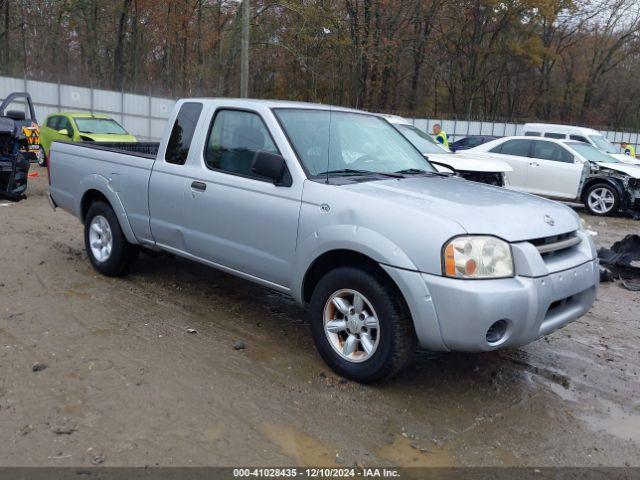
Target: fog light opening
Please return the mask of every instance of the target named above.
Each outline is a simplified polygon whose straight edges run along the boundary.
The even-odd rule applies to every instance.
[[[491,325],[486,334],[486,339],[489,344],[496,344],[503,340],[507,331],[508,324],[506,320],[500,320]]]

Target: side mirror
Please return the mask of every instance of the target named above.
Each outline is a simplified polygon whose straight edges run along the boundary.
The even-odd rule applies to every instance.
[[[257,175],[271,179],[276,186],[291,186],[292,182],[286,166],[286,162],[282,156],[264,151],[257,151],[252,164],[251,171]]]
[[[60,134],[66,136],[71,137],[71,136],[68,130],[66,129],[62,129],[57,132]]]

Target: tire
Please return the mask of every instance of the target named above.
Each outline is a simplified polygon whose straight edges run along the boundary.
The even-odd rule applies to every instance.
[[[620,195],[617,189],[608,183],[603,182],[599,182],[590,186],[585,193],[584,198],[584,204],[589,213],[596,216],[604,216],[613,215],[617,213],[620,207]]]
[[[38,165],[42,167],[46,167],[47,165],[47,158],[43,147],[40,147],[39,154],[37,154],[37,161]]]
[[[369,383],[391,378],[408,366],[413,358],[416,345],[416,338],[408,309],[401,296],[388,280],[372,269],[347,266],[334,269],[321,278],[313,292],[310,304],[311,326],[313,339],[320,354],[327,364],[338,374],[361,383]],[[355,297],[349,297],[355,291],[362,299],[362,311],[368,322],[373,317],[377,318],[378,328],[373,327],[366,329],[363,325],[360,333],[353,335],[358,338],[357,349],[348,359],[344,356],[346,345],[358,326],[354,323],[359,315],[352,315],[348,321],[331,299],[351,299],[352,306],[358,306]],[[344,322],[351,327],[336,333],[329,332],[325,325],[333,324]],[[364,339],[367,335],[370,353],[366,352]],[[327,318],[343,317],[333,322]],[[372,339],[375,344],[371,351]]]
[[[85,219],[85,247],[90,261],[94,268],[103,275],[112,277],[124,275],[139,253],[139,248],[127,241],[121,229],[117,218],[111,206],[99,200],[90,206]],[[101,229],[102,234],[98,233]]]

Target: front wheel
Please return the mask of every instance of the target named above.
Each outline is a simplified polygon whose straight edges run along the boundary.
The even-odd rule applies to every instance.
[[[44,167],[47,165],[47,161],[45,152],[43,147],[41,146],[39,149],[37,155],[36,153],[37,162],[39,166]]]
[[[341,267],[327,273],[319,282],[313,293],[310,305],[312,335],[319,352],[328,365],[338,374],[362,383],[372,382],[393,377],[410,363],[415,349],[415,335],[408,310],[400,294],[394,289],[389,280],[373,270],[354,267]]]
[[[100,201],[92,204],[89,209],[85,221],[85,247],[90,261],[95,269],[106,276],[120,276],[126,273],[127,269],[135,259],[139,251],[138,247],[127,241],[120,227],[116,215],[111,206],[106,203]]]
[[[597,183],[589,187],[584,197],[584,203],[586,208],[592,215],[601,216],[613,215],[619,210],[620,202],[620,196],[616,188],[607,183]]]

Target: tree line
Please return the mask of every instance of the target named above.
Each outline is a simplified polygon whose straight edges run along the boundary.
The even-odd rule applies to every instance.
[[[640,1],[630,0],[251,0],[250,96],[312,101],[408,115],[503,120],[535,119],[640,130]],[[235,96],[239,95],[241,12],[239,0],[0,0],[0,72],[5,75],[167,96]]]

